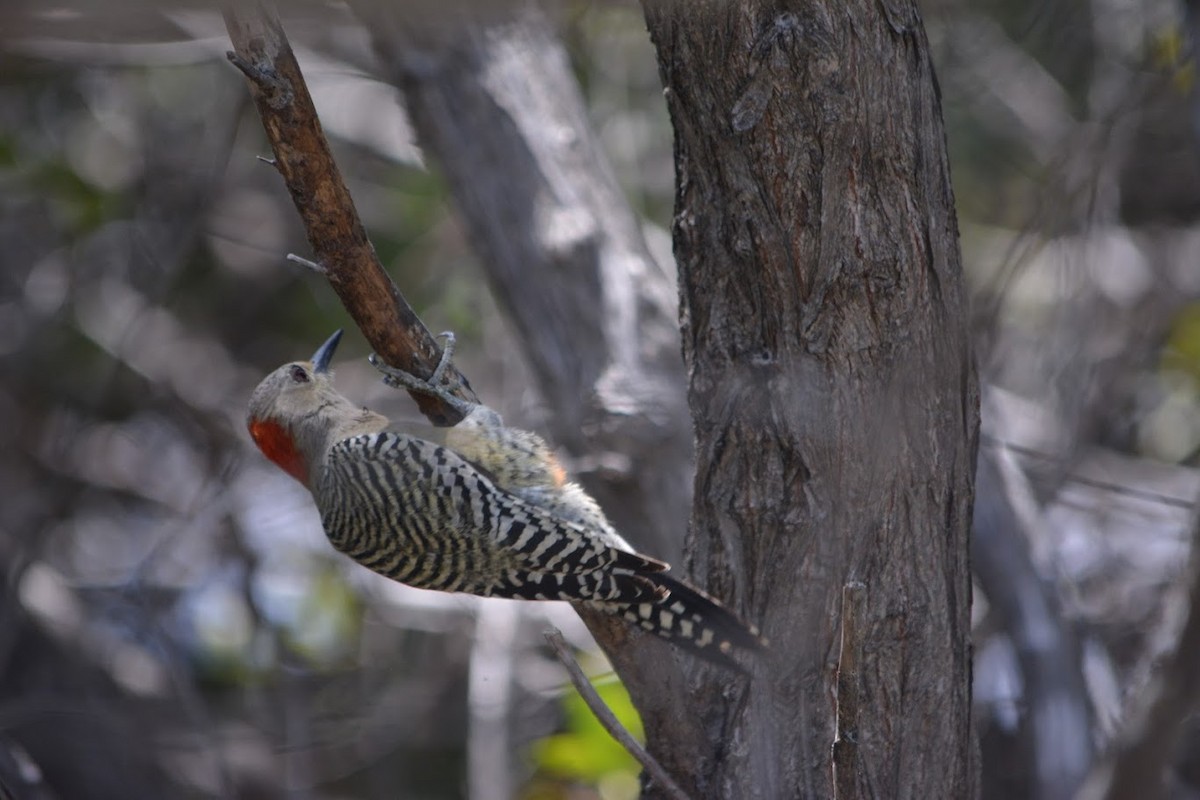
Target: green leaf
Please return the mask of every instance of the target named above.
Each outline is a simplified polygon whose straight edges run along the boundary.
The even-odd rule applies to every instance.
[[[605,782],[615,786],[637,785],[636,778],[641,766],[603,727],[578,693],[573,690],[562,699],[568,731],[547,737],[533,744],[533,756],[540,772],[547,775],[595,784]],[[641,721],[623,685],[613,679],[595,686],[597,692],[621,724],[641,742],[644,736]],[[632,785],[627,779],[633,777]]]

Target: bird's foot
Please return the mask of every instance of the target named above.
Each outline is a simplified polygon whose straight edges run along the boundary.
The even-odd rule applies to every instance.
[[[453,394],[461,385],[461,380],[446,381],[446,373],[451,363],[455,349],[456,339],[453,332],[447,331],[437,335],[445,341],[439,362],[428,379],[423,379],[403,370],[384,364],[376,353],[372,353],[368,360],[383,376],[383,381],[389,386],[438,398],[452,407],[466,413],[474,404]]]

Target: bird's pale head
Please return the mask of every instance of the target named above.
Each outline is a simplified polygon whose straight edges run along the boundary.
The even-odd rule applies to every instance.
[[[342,333],[339,329],[320,347],[310,361],[299,361],[285,364],[266,376],[251,395],[247,423],[250,435],[264,455],[302,483],[311,485],[312,470],[324,457],[329,445],[356,432],[354,428],[381,429],[387,421],[364,409],[357,408],[333,387],[329,365]]]

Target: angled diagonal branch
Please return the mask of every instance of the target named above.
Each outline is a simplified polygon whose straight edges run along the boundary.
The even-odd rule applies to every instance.
[[[263,3],[230,3],[223,12],[233,47],[229,60],[245,75],[274,154],[273,164],[283,177],[302,220],[317,264],[366,338],[386,363],[422,377],[428,377],[438,362],[441,349],[383,269],[368,238],[348,190],[333,159],[300,69],[276,14]],[[439,399],[413,394],[420,409],[434,424],[456,424],[461,416]],[[461,381],[463,398],[475,400],[463,376],[452,369],[450,379]]]

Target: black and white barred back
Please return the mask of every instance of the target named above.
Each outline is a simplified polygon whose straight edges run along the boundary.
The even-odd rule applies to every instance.
[[[403,433],[387,431],[356,436],[333,444],[315,496],[328,537],[335,546],[362,565],[388,577],[415,587],[496,597],[581,602],[624,619],[713,661],[740,669],[728,655],[733,646],[756,650],[764,645],[757,631],[704,593],[666,574],[666,564],[634,552],[617,536],[589,497],[571,483],[564,490],[579,493],[590,503],[580,515],[557,514],[553,503],[540,503],[538,487],[522,487],[511,493],[500,487],[490,474],[443,445]]]

